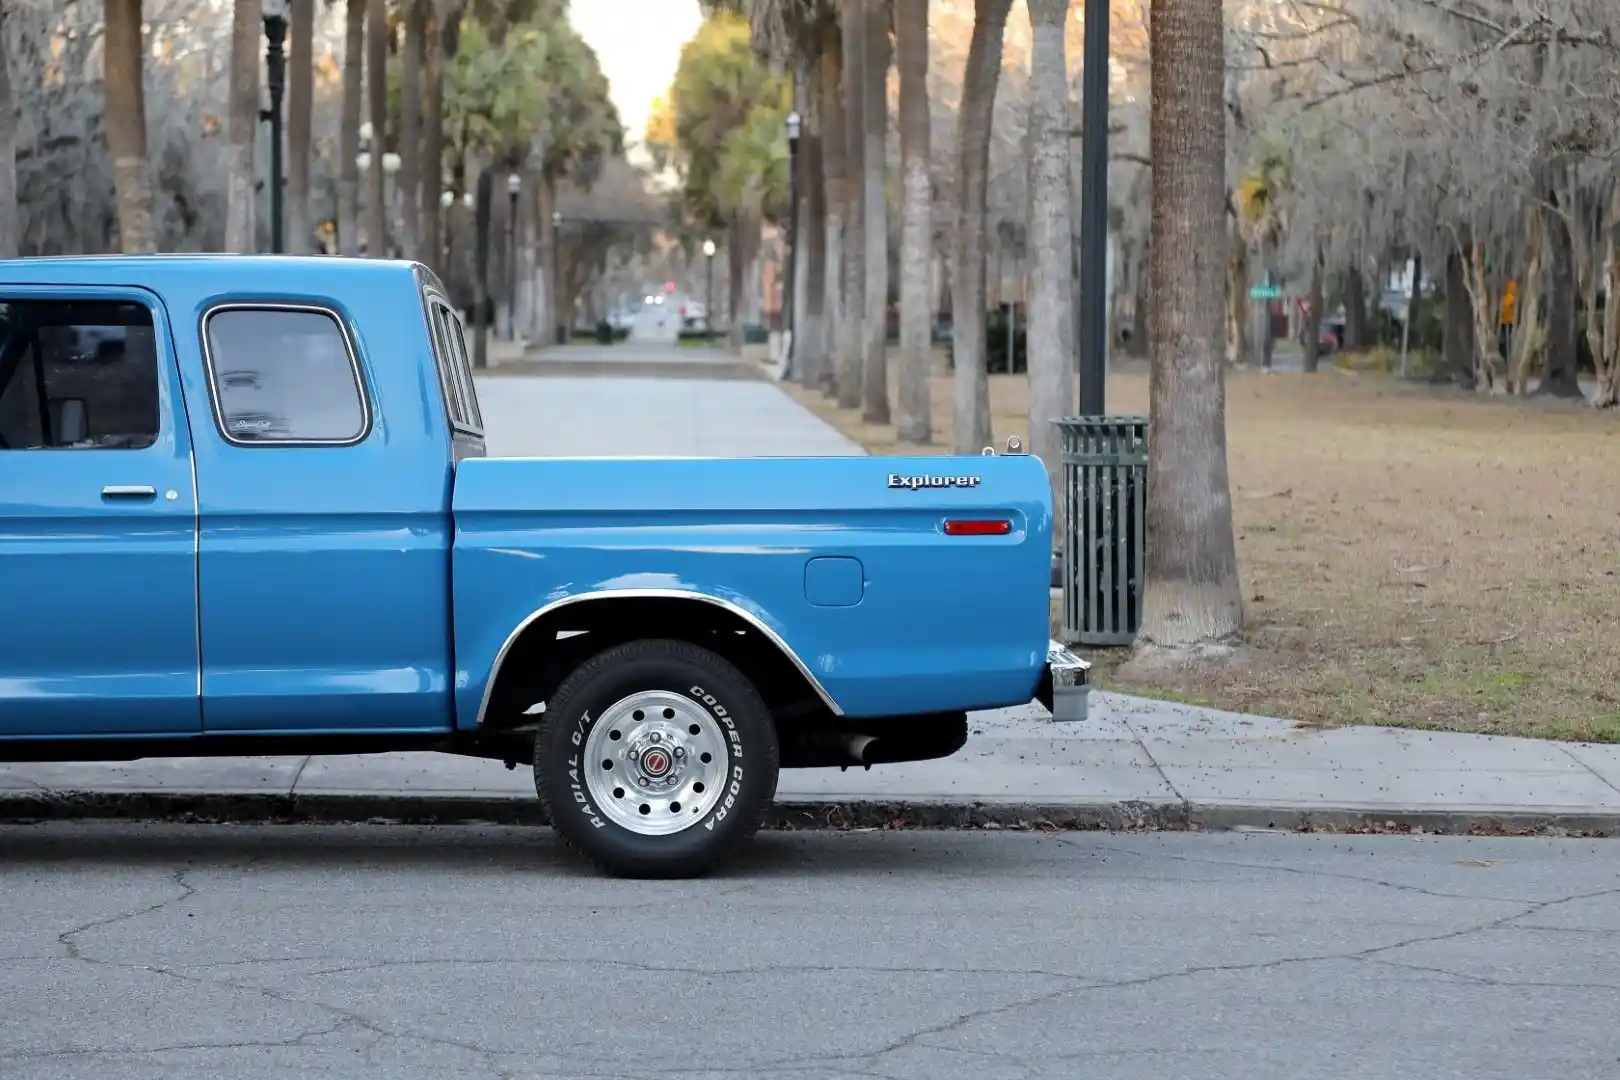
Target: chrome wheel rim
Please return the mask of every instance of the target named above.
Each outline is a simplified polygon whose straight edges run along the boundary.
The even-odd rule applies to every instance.
[[[700,822],[721,798],[729,764],[725,735],[716,719],[696,701],[669,691],[642,691],[624,698],[605,709],[586,740],[583,764],[587,791],[602,815],[620,827],[638,835],[663,836],[678,833]]]

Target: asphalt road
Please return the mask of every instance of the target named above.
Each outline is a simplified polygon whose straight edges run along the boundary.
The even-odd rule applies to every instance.
[[[702,882],[644,883],[597,879],[566,857],[548,830],[68,824],[0,827],[0,1076],[7,1080],[292,1077],[800,1078],[1004,1078],[1562,1080],[1620,1075],[1620,846],[1610,842],[1267,836],[891,833],[762,835],[734,873]]]

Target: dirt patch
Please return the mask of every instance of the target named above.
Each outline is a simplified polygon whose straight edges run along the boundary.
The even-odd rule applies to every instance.
[[[1244,664],[1146,684],[1118,679],[1119,652],[1094,653],[1099,685],[1320,724],[1381,724],[1620,742],[1620,498],[1620,417],[1587,409],[1530,402],[1487,401],[1379,377],[1327,372],[1314,376],[1235,371],[1228,378],[1228,437],[1239,556],[1248,621]],[[919,448],[895,446],[893,428],[867,425],[818,394],[791,387],[798,399],[875,453],[916,453]],[[1027,432],[1027,382],[1020,376],[996,376],[990,385],[996,443]],[[1146,366],[1134,363],[1114,372],[1107,393],[1110,413],[1147,413]],[[950,449],[951,384],[945,376],[932,382],[937,452]]]

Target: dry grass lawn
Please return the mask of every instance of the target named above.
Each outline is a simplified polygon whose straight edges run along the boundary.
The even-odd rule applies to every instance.
[[[1242,663],[1174,685],[1126,685],[1111,673],[1123,655],[1095,654],[1101,686],[1322,724],[1387,724],[1506,734],[1620,742],[1620,419],[1579,406],[1482,400],[1369,375],[1239,373],[1228,377],[1229,451],[1249,647]],[[875,453],[916,453],[895,445],[892,428],[866,425],[819,394],[793,387],[797,398]],[[1027,429],[1027,387],[1024,378],[997,376],[991,388],[996,444]],[[1148,396],[1146,369],[1138,363],[1111,376],[1109,412],[1145,413]],[[933,386],[937,449],[949,449],[951,380],[938,376]]]

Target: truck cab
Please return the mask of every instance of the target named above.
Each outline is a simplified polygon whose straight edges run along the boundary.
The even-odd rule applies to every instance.
[[[166,255],[0,261],[0,594],[11,617],[0,624],[0,760],[125,760],[143,757],[437,750],[530,765],[551,823],[569,844],[610,872],[653,876],[698,874],[724,862],[759,825],[782,768],[860,766],[951,755],[965,744],[967,711],[1084,695],[1086,664],[1049,640],[1047,602],[1052,506],[1045,470],[1026,455],[889,459],[598,459],[490,457],[462,325],[439,280],[420,263],[342,258]]]

